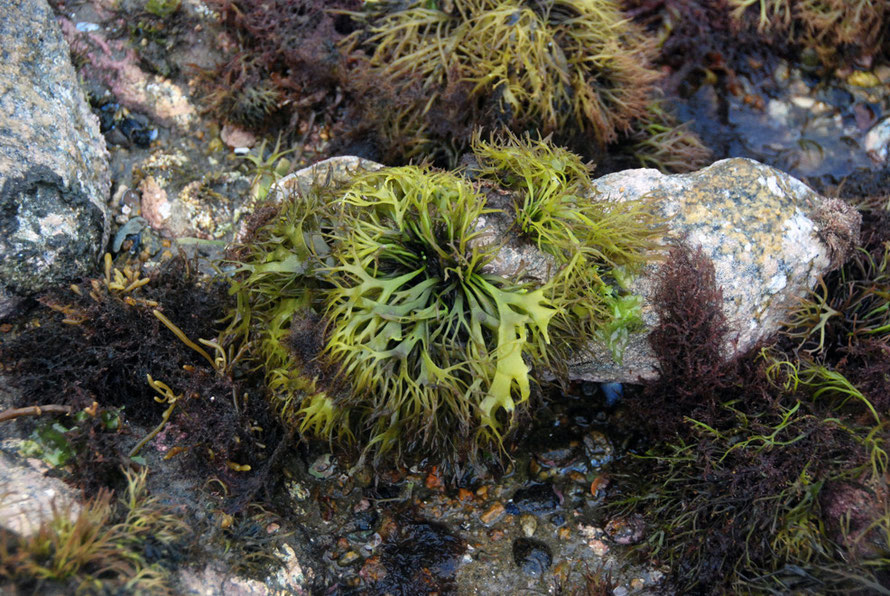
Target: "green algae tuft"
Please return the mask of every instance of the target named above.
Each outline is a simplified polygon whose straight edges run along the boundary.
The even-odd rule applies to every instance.
[[[631,322],[626,293],[612,281],[613,268],[633,269],[644,263],[660,228],[642,203],[604,203],[591,194],[588,169],[578,157],[546,142],[516,139],[474,143],[480,168],[473,182],[456,173],[410,166],[359,173],[347,184],[319,186],[287,197],[279,206],[267,209],[232,256],[238,268],[232,290],[237,302],[231,315],[229,335],[251,341],[253,359],[264,367],[274,404],[287,424],[304,434],[355,445],[377,458],[391,453],[398,460],[423,454],[454,462],[477,458],[483,452],[499,452],[528,406],[538,369],[557,369],[564,349],[605,330],[611,335]],[[520,236],[554,258],[557,265],[552,280],[536,283],[495,275],[488,266],[497,256],[500,245],[482,241],[481,218],[503,214],[517,221]],[[488,196],[494,191],[514,198],[507,208],[496,208]]]

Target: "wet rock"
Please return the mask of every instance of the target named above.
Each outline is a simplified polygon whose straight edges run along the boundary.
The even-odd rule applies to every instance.
[[[514,494],[507,508],[509,513],[529,513],[538,515],[552,512],[560,506],[560,501],[551,484],[547,483],[535,484],[518,489]]]
[[[454,591],[454,577],[466,546],[462,540],[448,531],[446,527],[437,523],[407,518],[399,518],[395,530],[388,535],[380,549],[380,561],[384,571],[373,585],[372,593],[381,594],[424,594],[432,592],[447,593]]]
[[[886,544],[886,535],[883,543],[879,524],[873,523],[885,513],[888,496],[887,486],[882,485],[872,488],[846,481],[837,481],[827,484],[819,497],[823,520],[828,534],[833,542],[846,548],[852,558],[858,560],[879,557]]]
[[[514,561],[519,568],[525,573],[534,577],[538,577],[546,571],[552,563],[552,555],[549,547],[544,543],[538,540],[523,537],[514,540],[512,550]]]
[[[134,49],[128,45],[128,39],[109,39],[105,30],[81,31],[76,24],[64,17],[59,17],[59,24],[73,54],[77,56],[81,64],[79,71],[88,80],[108,88],[119,103],[130,110],[145,114],[153,121],[168,126],[175,126],[184,132],[197,119],[197,112],[189,101],[187,93],[177,85],[163,77],[145,72],[140,65],[140,59]]]
[[[888,150],[890,150],[890,118],[884,118],[877,122],[867,133],[864,140],[863,147],[869,155],[875,162],[880,163],[886,162],[888,157]]]
[[[9,315],[22,296],[29,295],[49,286],[65,283],[84,274],[96,263],[108,240],[110,225],[107,203],[110,185],[106,148],[96,119],[83,96],[65,43],[51,10],[44,0],[0,0],[0,37],[3,41],[3,59],[0,63],[0,318]]]
[[[614,518],[608,522],[604,529],[606,534],[617,544],[630,545],[639,543],[643,538],[645,534],[646,524],[642,517],[638,515],[631,515]]]
[[[180,593],[189,596],[267,596],[273,592],[261,582],[255,579],[232,576],[219,564],[209,564],[202,569],[182,568],[177,577]]]

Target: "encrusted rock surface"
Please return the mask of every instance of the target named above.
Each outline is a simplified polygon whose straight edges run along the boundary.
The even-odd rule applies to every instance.
[[[96,120],[85,100],[69,57],[69,51],[46,0],[0,0],[0,37],[3,41],[0,65],[0,317],[8,315],[21,297],[82,275],[96,262],[108,239],[110,223],[106,204],[110,185],[105,144]]]
[[[746,351],[776,331],[792,307],[814,287],[818,277],[841,264],[858,239],[861,216],[851,207],[838,199],[825,199],[797,179],[774,168],[749,159],[730,158],[693,173],[667,176],[654,169],[635,169],[604,176],[593,182],[600,199],[618,201],[645,198],[666,218],[668,231],[663,241],[665,247],[682,244],[694,250],[700,246],[714,264],[717,285],[723,288],[723,307],[729,329],[724,355],[728,358]],[[662,253],[632,282],[630,290],[643,297],[642,314],[646,329],[633,335],[620,363],[615,361],[606,347],[592,342],[569,365],[569,373],[573,379],[607,382],[628,382],[657,377],[657,361],[647,339],[648,331],[659,323],[651,299]],[[489,272],[511,277],[520,271],[525,278],[544,283],[554,272],[551,259],[530,245],[508,235],[512,219],[498,212],[479,219],[483,242],[496,241],[502,243],[498,258],[487,266]],[[295,173],[278,183],[283,188],[305,192],[312,184],[347,180],[358,169],[373,169],[381,165],[352,157],[336,157]]]

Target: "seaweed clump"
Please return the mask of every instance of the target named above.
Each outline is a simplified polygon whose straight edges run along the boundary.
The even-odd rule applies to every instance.
[[[658,441],[643,452],[633,454],[623,475],[617,475],[606,510],[616,515],[640,514],[650,523],[649,536],[637,549],[670,566],[679,591],[700,593],[885,592],[890,586],[890,513],[887,508],[888,425],[881,392],[864,392],[841,373],[844,363],[808,320],[810,332],[794,331],[771,346],[717,366],[726,334],[720,290],[714,282],[713,267],[701,253],[675,248],[665,267],[656,289],[655,301],[662,321],[650,338],[661,363],[663,378],[645,388],[631,400],[631,409],[646,412],[659,411],[658,423],[640,419]],[[874,296],[876,302],[864,307],[870,312],[886,310],[886,297]],[[795,350],[791,339],[809,342]]]
[[[756,22],[759,32],[786,33],[793,42],[815,49],[825,63],[837,63],[846,56],[873,56],[881,51],[886,28],[887,3],[873,0],[729,0],[735,18],[743,20],[747,12],[757,14]]]
[[[576,340],[578,330],[598,329],[616,321],[611,307],[622,293],[603,280],[614,265],[640,266],[659,231],[637,203],[603,205],[580,192],[587,187],[587,169],[577,156],[542,143],[515,140],[502,146],[477,143],[478,157],[483,166],[475,184],[452,173],[411,166],[359,173],[348,184],[319,186],[286,198],[277,212],[268,212],[252,230],[252,237],[233,254],[241,272],[232,288],[238,300],[229,330],[234,337],[249,338],[256,347],[254,355],[264,366],[273,399],[288,425],[309,434],[360,445],[377,459],[390,452],[399,460],[431,454],[445,461],[461,462],[501,448],[528,405],[534,380],[533,369],[559,361],[559,349]],[[530,239],[555,258],[555,277],[536,283],[490,272],[500,246],[483,236],[483,218],[512,216]],[[500,208],[504,194],[495,182],[517,189],[510,205]]]
[[[219,12],[219,20],[229,35],[230,54],[228,60],[212,70],[203,71],[201,78],[206,109],[226,121],[253,129],[261,129],[295,125],[293,119],[314,119],[315,110],[324,108],[339,82],[341,58],[335,44],[351,30],[347,17],[335,13],[339,10],[356,10],[362,4],[357,0],[273,0],[214,0],[208,4]]]
[[[136,266],[115,267],[107,254],[105,276],[41,295],[41,325],[27,328],[0,343],[0,359],[11,384],[20,390],[16,406],[46,405],[48,401],[69,409],[73,415],[58,426],[54,441],[65,454],[73,479],[92,495],[121,481],[120,470],[140,461],[141,449],[152,439],[153,449],[201,476],[217,478],[225,486],[236,509],[265,482],[272,449],[285,438],[280,426],[261,396],[261,383],[253,384],[249,378],[234,380],[232,370],[221,370],[237,361],[237,352],[225,353],[213,347],[213,342],[198,345],[188,338],[215,337],[214,322],[224,316],[225,287],[199,282],[193,263],[180,256],[163,265],[150,279]],[[133,439],[133,427],[154,427],[157,432]],[[38,425],[37,437],[48,434]]]
[[[521,133],[533,130],[544,136],[553,133],[560,142],[580,152],[596,152],[631,131],[634,120],[644,117],[659,73],[649,67],[655,44],[624,18],[617,4],[608,0],[550,0],[542,3],[513,0],[470,0],[462,2],[367,2],[363,11],[352,13],[359,28],[341,44],[351,63],[346,83],[360,108],[356,120],[371,128],[384,149],[384,160],[392,161],[431,156],[440,163],[454,165],[467,146],[473,129],[480,127],[488,133],[505,129]]]
[[[125,493],[116,501],[111,491],[103,489],[75,513],[70,505],[56,504],[52,514],[30,536],[22,537],[0,528],[0,579],[11,583],[2,587],[40,594],[51,587],[85,593],[140,593],[173,594],[169,570],[161,563],[162,555],[173,553],[182,548],[182,541],[189,533],[188,527],[176,514],[146,490],[146,474],[127,472]]]

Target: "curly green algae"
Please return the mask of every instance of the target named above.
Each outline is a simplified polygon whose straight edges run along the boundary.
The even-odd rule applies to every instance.
[[[634,300],[608,281],[616,267],[632,269],[642,265],[660,230],[643,203],[600,202],[589,197],[589,170],[577,156],[546,143],[511,138],[501,143],[474,143],[480,170],[474,183],[455,173],[413,166],[358,173],[348,184],[319,186],[286,198],[274,215],[258,226],[236,253],[240,269],[232,290],[238,299],[229,332],[251,340],[254,357],[264,365],[272,398],[286,422],[303,433],[356,444],[377,457],[392,452],[398,457],[431,454],[448,462],[475,459],[481,451],[497,451],[528,406],[537,369],[557,370],[567,350],[595,334],[618,335],[636,322],[627,305]],[[537,286],[485,272],[485,265],[496,259],[499,246],[479,242],[478,218],[494,212],[486,197],[499,183],[511,191],[513,216],[521,236],[552,257],[559,268],[552,280]]]

